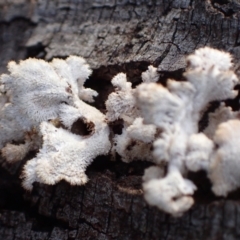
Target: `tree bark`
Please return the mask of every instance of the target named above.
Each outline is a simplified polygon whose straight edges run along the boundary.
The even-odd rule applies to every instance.
[[[49,60],[55,57],[65,58],[70,55],[80,55],[87,59],[94,71],[86,85],[100,92],[96,101],[95,106],[104,112],[104,102],[112,89],[110,81],[117,72],[126,72],[129,80],[136,86],[141,80],[140,76],[142,71],[146,70],[148,65],[152,64],[158,68],[163,83],[167,78],[183,79],[182,74],[185,67],[184,57],[198,48],[206,45],[228,51],[233,54],[235,61],[235,70],[239,72],[240,60],[240,2],[236,0],[103,0],[59,0],[55,1],[45,0],[0,0],[0,73],[7,72],[6,66],[9,60],[18,60],[33,57]],[[194,207],[180,218],[174,218],[146,204],[142,196],[141,177],[145,168],[151,164],[144,162],[123,163],[119,159],[114,162],[107,157],[98,157],[87,171],[90,181],[84,186],[71,186],[65,182],[50,186],[36,183],[32,192],[25,192],[21,186],[20,176],[23,163],[10,165],[1,160],[0,177],[0,239],[9,240],[44,240],[111,239],[166,239],[170,240],[197,239],[240,239],[240,192],[235,192],[225,199],[215,198],[211,192],[211,186],[204,173],[190,174],[190,178],[197,184],[198,190],[194,197],[196,201]],[[235,109],[239,109],[239,98],[226,102]]]

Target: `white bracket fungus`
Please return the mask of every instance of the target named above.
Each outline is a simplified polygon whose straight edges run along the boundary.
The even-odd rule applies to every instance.
[[[216,177],[216,165],[222,172],[222,176],[227,173],[222,169],[224,160],[219,160],[219,155],[223,149],[227,152],[227,147],[231,146],[227,138],[222,146],[212,155],[214,151],[214,143],[203,134],[198,132],[198,123],[203,112],[206,108],[209,102],[216,100],[224,100],[236,97],[237,93],[233,88],[239,82],[236,76],[230,69],[231,65],[232,67],[230,54],[226,53],[206,47],[195,51],[195,53],[187,57],[188,68],[184,75],[188,81],[186,82],[178,82],[174,80],[168,80],[166,88],[161,85],[154,83],[144,83],[137,87],[137,103],[145,123],[149,124],[153,124],[162,130],[162,134],[154,143],[154,157],[159,165],[163,160],[168,164],[166,177],[144,181],[143,185],[145,198],[149,204],[158,206],[161,209],[175,216],[178,216],[191,207],[194,201],[191,196],[196,188],[192,182],[183,178],[186,174],[188,169],[195,171],[202,169],[209,171],[209,177],[214,182],[213,191],[219,195],[226,195],[226,188],[230,191],[229,182],[221,176],[221,180],[226,183],[227,187],[222,183],[219,191],[220,180]],[[218,142],[219,130],[216,131],[215,142]],[[236,139],[235,135],[228,133],[230,139]],[[220,125],[220,129],[226,129],[225,125]],[[235,182],[230,184],[234,190]],[[233,160],[236,155],[234,151]],[[230,117],[231,113],[226,115]]]
[[[0,144],[2,148],[2,155],[10,162],[22,160],[27,153],[31,150],[40,148],[39,152],[36,157],[26,163],[22,176],[23,178],[23,185],[26,189],[31,190],[33,182],[37,181],[42,183],[53,184],[63,179],[73,184],[84,184],[87,180],[85,173],[86,168],[97,155],[107,154],[111,146],[109,139],[109,130],[108,126],[105,122],[105,115],[95,108],[83,102],[83,100],[91,102],[98,93],[91,89],[85,89],[83,85],[85,81],[92,72],[84,59],[76,56],[70,56],[66,60],[56,59],[49,63],[42,60],[32,59],[21,61],[18,65],[14,62],[10,62],[8,66],[10,74],[5,74],[1,76],[1,82],[9,101],[5,103],[1,110],[0,129],[1,127]],[[87,127],[91,128],[90,134],[86,136],[80,136],[75,134],[70,131],[73,125],[80,118]],[[66,129],[56,127],[51,123],[60,122]],[[27,138],[25,137],[35,129],[35,137]],[[18,142],[24,141],[24,144],[12,144],[11,141]]]
[[[156,126],[152,125],[147,125],[143,124],[143,120],[140,116],[139,108],[137,107],[135,93],[136,95],[136,89],[133,89],[131,83],[127,81],[126,73],[119,73],[112,79],[112,83],[115,88],[115,91],[109,95],[106,104],[107,113],[106,114],[108,122],[112,122],[119,119],[123,120],[123,128],[121,134],[116,134],[113,138],[113,144],[112,151],[113,155],[115,152],[119,154],[124,162],[130,162],[134,160],[146,160],[151,161],[153,160],[151,152],[152,144],[154,139],[157,132]],[[156,69],[151,66],[147,71],[142,74],[143,78],[146,82],[150,82],[153,76],[153,81],[157,81],[158,75]]]
[[[237,77],[231,69],[232,65],[231,56],[227,53],[206,47],[197,50],[187,58],[187,68],[184,75],[188,81],[179,81],[168,79],[166,87],[156,83],[160,79],[156,68],[149,66],[147,71],[142,73],[142,83],[134,89],[128,80],[126,74],[122,73],[117,74],[111,81],[116,90],[110,94],[106,102],[106,115],[85,102],[92,102],[98,93],[91,89],[84,88],[84,83],[92,72],[83,58],[70,55],[66,60],[56,59],[49,63],[42,60],[32,59],[22,61],[18,64],[12,61],[8,65],[9,74],[1,75],[0,98],[0,145],[2,156],[9,162],[21,161],[30,150],[39,150],[35,157],[25,164],[22,176],[24,189],[31,190],[35,181],[48,184],[55,184],[61,180],[65,180],[74,185],[80,185],[86,183],[88,179],[85,173],[87,166],[99,155],[108,154],[111,148],[111,153],[118,153],[125,162],[136,160],[147,160],[153,162],[157,165],[145,170],[143,181],[144,196],[147,202],[174,216],[180,216],[192,206],[194,202],[192,195],[196,189],[194,183],[187,179],[188,171],[205,170],[213,184],[212,191],[219,196],[225,196],[240,186],[240,162],[239,158],[240,130],[239,112],[234,112],[223,104],[213,113],[209,114],[209,124],[202,133],[199,132],[198,125],[202,115],[210,101],[221,101],[236,97],[237,93],[234,87],[238,82]],[[123,122],[122,133],[116,134],[111,134],[108,124],[120,119]],[[88,129],[88,134],[75,134],[73,130],[78,121]]]

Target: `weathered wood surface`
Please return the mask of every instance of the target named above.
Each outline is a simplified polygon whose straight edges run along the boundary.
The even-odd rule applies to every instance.
[[[172,76],[181,78],[182,71],[185,66],[184,56],[199,47],[207,45],[229,51],[234,55],[238,71],[240,60],[240,2],[236,0],[172,0],[65,0],[0,0],[0,73],[6,72],[7,61],[36,57],[49,60],[55,57],[65,57],[71,54],[80,55],[87,59],[94,71],[88,84],[99,91],[100,96],[96,104],[100,109],[104,109],[104,100],[112,88],[109,82],[116,72],[125,71],[133,83],[138,84],[140,74],[151,63],[158,67],[163,80]],[[64,182],[51,186],[36,184],[32,193],[26,193],[21,187],[19,177],[21,170],[21,165],[8,166],[3,161],[0,170],[0,239],[9,240],[38,240],[49,239],[53,240],[88,239],[170,239],[175,240],[192,239],[227,240],[240,238],[240,194],[236,193],[226,199],[214,198],[210,190],[210,185],[203,174],[193,174],[192,178],[196,180],[199,190],[195,195],[196,205],[181,218],[173,218],[154,208],[149,207],[143,200],[141,186],[141,176],[148,163],[133,163],[129,165],[119,162],[112,162],[103,157],[98,159],[88,168],[89,183],[83,187],[72,187]],[[234,105],[238,108],[238,101]]]

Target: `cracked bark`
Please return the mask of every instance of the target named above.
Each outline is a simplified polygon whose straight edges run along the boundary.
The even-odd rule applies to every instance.
[[[158,66],[163,84],[169,78],[181,79],[185,65],[183,57],[198,48],[207,45],[231,52],[234,56],[238,73],[240,64],[240,39],[239,30],[240,26],[239,1],[217,0],[172,0],[59,0],[55,1],[45,0],[0,0],[0,73],[6,72],[7,61],[35,57],[49,60],[55,57],[65,57],[71,54],[80,55],[86,58],[94,70],[93,74],[87,85],[100,93],[95,105],[104,112],[104,101],[112,89],[110,81],[115,74],[124,71],[135,86],[140,82],[140,75],[150,63]],[[150,164],[145,162],[126,164],[119,160],[112,162],[106,157],[98,157],[87,171],[90,181],[85,187],[72,187],[63,181],[55,186],[36,184],[32,192],[28,193],[23,190],[19,178],[22,164],[8,165],[1,159],[0,178],[0,235],[3,240],[54,239],[175,239],[240,239],[240,192],[235,192],[226,199],[215,198],[210,190],[210,185],[204,173],[190,174],[190,178],[199,186],[195,195],[196,205],[182,217],[176,219],[154,208],[147,206],[142,197],[141,176],[144,170]],[[239,108],[238,99],[227,103],[235,108]]]

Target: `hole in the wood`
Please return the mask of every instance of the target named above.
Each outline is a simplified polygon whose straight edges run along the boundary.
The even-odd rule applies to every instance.
[[[28,47],[27,50],[27,56],[25,57],[29,58],[33,57],[40,58],[44,58],[46,54],[45,47],[46,46],[44,46],[40,43],[37,44],[33,46]]]
[[[78,135],[85,136],[90,135],[94,130],[94,124],[91,122],[86,123],[83,119],[80,118],[76,120],[73,124],[71,128],[71,132]]]
[[[204,131],[204,129],[208,126],[209,122],[208,123],[209,119],[209,113],[212,113],[216,111],[220,104],[218,101],[216,101],[209,103],[209,104],[207,108],[203,114],[200,120],[198,126],[199,124],[199,130],[200,132]]]
[[[121,119],[117,119],[119,120],[116,120],[112,122],[109,123],[109,125],[112,130],[114,134],[120,134],[118,135],[122,134],[123,124],[123,120]]]
[[[179,68],[181,69],[178,69],[174,71],[159,71],[160,78],[159,82],[163,85],[166,86],[166,83],[168,79],[173,79],[177,81],[186,81],[186,79],[183,75],[183,74],[185,71],[185,69],[183,68]]]
[[[229,0],[213,0],[212,2],[213,4],[216,3],[220,5],[228,4],[229,2]]]
[[[223,13],[225,17],[229,17],[238,12],[239,10],[238,4],[232,1],[226,0],[212,0],[211,2],[214,8]]]

